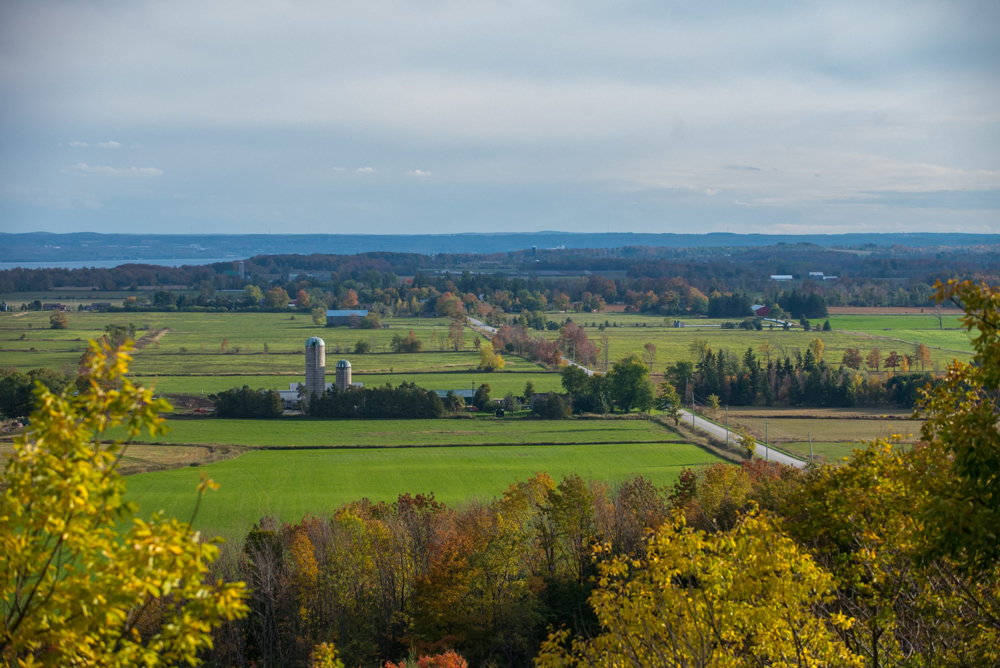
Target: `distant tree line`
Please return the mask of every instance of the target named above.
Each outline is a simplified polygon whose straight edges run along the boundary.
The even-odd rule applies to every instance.
[[[992,281],[998,275],[988,253],[948,251],[934,254],[914,249],[883,250],[866,256],[816,249],[742,249],[724,256],[715,250],[638,248],[601,250],[608,256],[595,259],[595,251],[576,249],[546,251],[530,259],[523,252],[426,256],[403,253],[369,253],[354,255],[259,256],[245,261],[247,279],[237,277],[233,261],[200,266],[169,267],[135,264],[105,269],[17,269],[0,271],[0,293],[57,290],[62,287],[90,287],[101,290],[138,290],[139,286],[182,285],[195,294],[176,294],[167,290],[138,292],[121,307],[127,310],[242,310],[295,308],[305,312],[317,308],[369,308],[381,315],[437,314],[452,317],[471,315],[498,326],[506,322],[536,329],[549,327],[542,310],[601,312],[609,303],[623,303],[632,311],[670,316],[699,315],[739,318],[748,316],[747,307],[755,301],[793,313],[793,317],[825,318],[819,299],[831,306],[933,306],[931,283],[939,277],[980,277]],[[488,263],[498,260],[529,263],[533,271],[593,271],[591,276],[542,279],[526,271],[524,276],[446,271],[456,263]],[[789,293],[768,279],[772,273],[788,273],[804,279]],[[840,276],[837,281],[809,280],[807,272],[818,267]],[[257,293],[244,295],[220,290],[241,290],[249,284]]]
[[[696,345],[697,362],[678,362],[667,366],[666,379],[683,394],[686,401],[690,399],[690,391],[702,404],[713,394],[724,404],[738,406],[761,405],[804,405],[825,407],[880,406],[914,407],[921,388],[932,386],[935,381],[930,373],[899,373],[882,380],[879,376],[858,371],[844,362],[836,369],[824,359],[822,341],[816,339],[805,352],[779,357],[765,345],[764,360],[750,347],[740,358],[721,350],[715,351],[702,342]],[[903,356],[895,355],[900,360],[905,360]]]

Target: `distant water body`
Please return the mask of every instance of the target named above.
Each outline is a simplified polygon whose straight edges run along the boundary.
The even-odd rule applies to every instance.
[[[184,258],[182,259],[135,259],[88,261],[60,261],[38,262],[0,262],[0,270],[7,270],[17,268],[33,269],[56,268],[72,269],[85,268],[111,268],[127,264],[143,264],[161,266],[178,267],[184,265],[202,265],[220,262],[235,262],[243,258]]]

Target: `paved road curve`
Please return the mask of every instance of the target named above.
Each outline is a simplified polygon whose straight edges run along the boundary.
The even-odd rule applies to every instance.
[[[758,441],[755,456],[786,465],[801,468],[805,467],[806,462],[790,456],[786,454],[767,447],[762,443]],[[694,426],[721,439],[726,439],[726,428],[704,419],[698,416],[694,416]],[[692,425],[692,414],[686,410],[681,410],[683,423]],[[729,441],[737,440],[739,436],[730,430]]]

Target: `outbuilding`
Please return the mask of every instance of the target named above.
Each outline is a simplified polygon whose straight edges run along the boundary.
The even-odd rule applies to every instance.
[[[352,319],[359,319],[367,316],[370,312],[366,309],[339,309],[335,310],[326,310],[326,326],[339,326],[352,324]]]

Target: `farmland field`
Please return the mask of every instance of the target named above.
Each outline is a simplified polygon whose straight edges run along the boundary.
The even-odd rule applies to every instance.
[[[0,315],[0,364],[26,370],[39,367],[73,370],[89,339],[101,336],[106,323],[134,324],[139,328],[137,335],[148,339],[136,354],[130,370],[138,377],[177,377],[158,388],[164,392],[212,392],[246,383],[256,387],[287,388],[288,383],[302,380],[304,361],[304,340],[314,335],[325,339],[330,369],[338,357],[350,357],[355,374],[373,373],[392,377],[357,378],[369,384],[398,383],[411,379],[401,374],[435,374],[445,372],[475,372],[479,358],[472,345],[476,333],[466,327],[464,351],[444,351],[450,320],[443,318],[413,318],[390,320],[390,329],[364,330],[318,327],[304,314],[255,313],[68,313],[70,329],[56,330],[48,329],[49,312]],[[438,378],[425,386],[431,389],[457,389],[487,381],[498,386],[493,393],[522,392],[527,379],[552,389],[559,384],[555,375],[547,381],[539,376],[548,370],[518,357],[507,357],[504,372],[471,374],[476,377]],[[392,336],[412,331],[424,342],[425,352],[405,354],[387,352]],[[252,378],[208,381],[187,380],[196,376],[230,376],[271,377],[264,385],[255,384]],[[367,354],[353,354],[357,341],[366,341],[375,352]],[[515,376],[493,381],[508,373]]]
[[[409,382],[430,390],[473,389],[483,382],[490,385],[492,398],[501,398],[509,392],[519,396],[523,393],[527,380],[533,382],[537,392],[561,391],[560,375],[549,372],[502,372],[486,373],[481,371],[425,373],[403,373],[381,374],[359,373],[355,366],[352,381],[363,383],[365,387],[381,386],[387,383],[398,385],[403,382]],[[289,383],[302,382],[300,375],[227,376],[184,376],[138,377],[144,384],[154,386],[158,393],[197,395],[203,393],[210,394],[244,385],[257,389],[288,389]],[[328,360],[328,373],[331,377],[333,360]],[[352,361],[357,361],[357,357],[351,356]]]
[[[184,468],[138,475],[128,478],[128,499],[138,503],[142,516],[162,509],[171,517],[190,518],[196,498],[195,490],[201,474],[206,474],[221,485],[218,491],[208,493],[201,504],[196,525],[205,530],[237,535],[268,513],[292,522],[307,514],[321,516],[331,513],[343,502],[365,498],[392,502],[400,493],[434,493],[437,500],[455,504],[476,498],[491,498],[518,479],[523,480],[543,470],[554,477],[575,473],[584,477],[614,482],[632,474],[641,474],[659,486],[673,483],[683,467],[697,467],[719,461],[715,456],[695,446],[681,443],[655,444],[481,447],[445,448],[276,451],[251,451],[237,458],[195,468]]]
[[[865,444],[857,441],[851,442],[828,442],[812,441],[812,451],[817,461],[822,461],[834,463],[846,457],[850,457],[856,449],[864,449]],[[781,449],[808,459],[810,452],[810,445],[808,441],[796,441],[794,442],[784,442],[775,445],[775,449]]]
[[[147,342],[135,356],[132,371],[137,377],[159,377],[159,390],[169,393],[208,393],[243,384],[239,379],[219,380],[220,376],[246,376],[250,386],[283,388],[300,378],[304,362],[303,343],[310,336],[319,335],[327,342],[327,358],[349,357],[359,381],[374,384],[412,380],[431,389],[463,388],[481,382],[477,355],[471,344],[475,333],[466,327],[464,351],[444,351],[450,320],[443,318],[401,318],[388,320],[390,329],[360,330],[315,326],[307,315],[275,313],[69,313],[69,330],[49,330],[47,312],[0,316],[0,365],[22,368],[73,369],[89,338],[98,337],[107,323],[135,323]],[[568,314],[596,341],[605,333],[609,340],[609,360],[613,362],[627,354],[642,354],[646,342],[658,347],[654,370],[660,372],[668,363],[692,358],[691,345],[696,339],[706,339],[711,347],[740,355],[750,346],[756,350],[766,338],[777,356],[803,351],[815,337],[826,345],[826,358],[837,363],[847,347],[907,351],[918,341],[930,346],[932,361],[939,369],[956,357],[968,359],[969,335],[958,329],[939,330],[935,315],[833,316],[833,332],[769,329],[754,331],[665,327],[672,319],[638,314],[604,313],[600,314]],[[487,377],[495,393],[522,392],[528,373],[541,391],[558,387],[558,379],[541,366],[509,355],[505,371]],[[413,354],[390,353],[387,346],[393,336],[413,331],[424,343],[424,352]],[[353,354],[358,341],[366,341],[376,354]],[[687,325],[713,325],[721,320],[685,319]],[[599,332],[594,325],[605,321],[619,324]],[[944,316],[946,327],[957,327],[957,316]],[[432,376],[451,372],[463,374],[452,378]],[[553,319],[565,320],[567,314],[550,314]],[[364,374],[378,374],[379,378],[363,378]],[[217,377],[203,381],[192,377]],[[543,336],[558,336],[549,330]]]
[[[853,418],[849,419],[792,417],[774,417],[774,413],[781,412],[772,410],[765,427],[765,417],[748,417],[753,413],[745,412],[739,415],[730,412],[730,429],[735,431],[741,427],[746,428],[760,440],[764,440],[766,434],[769,443],[794,454],[809,455],[809,439],[811,434],[814,454],[832,462],[850,455],[854,448],[864,448],[865,441],[898,436],[901,443],[912,443],[919,438],[922,421],[909,419],[904,415],[894,415],[881,419]],[[724,415],[721,410],[714,420],[724,424]]]
[[[589,338],[599,344],[601,335],[607,334],[609,342],[609,360],[612,362],[628,354],[643,356],[645,343],[655,344],[657,352],[653,370],[660,373],[666,365],[674,361],[694,359],[691,347],[696,340],[705,340],[715,350],[727,350],[734,355],[741,356],[749,347],[758,351],[763,340],[767,340],[772,348],[772,356],[794,355],[795,351],[804,352],[812,340],[818,338],[824,342],[826,359],[838,365],[845,349],[851,347],[866,351],[877,346],[885,353],[893,349],[910,354],[916,342],[922,342],[930,347],[932,362],[943,368],[955,358],[968,359],[971,349],[967,334],[961,330],[914,329],[886,330],[873,328],[871,332],[855,331],[804,331],[797,329],[786,331],[780,329],[756,331],[737,330],[677,328],[641,325],[649,317],[626,314],[613,314],[614,318],[624,326],[606,328],[603,332],[589,326],[585,328]],[[581,317],[576,322],[592,322],[589,318]],[[558,333],[546,332],[547,337],[555,338]]]
[[[214,448],[200,445],[188,446],[131,444],[126,448],[117,468],[124,476],[151,471],[203,464],[238,455],[240,450],[225,448]],[[13,450],[13,443],[1,443],[0,448],[0,464]]]
[[[272,420],[232,420],[211,418],[169,421],[170,432],[155,439],[155,443],[176,444],[220,444],[246,446],[372,447],[454,445],[565,444],[651,442],[677,441],[678,437],[653,421],[636,419],[578,420],[549,421],[518,418],[484,417],[473,418],[414,420],[314,420],[306,418],[287,418]]]
[[[807,441],[810,433],[814,441],[851,441],[856,442],[894,435],[899,435],[906,441],[911,441],[918,437],[922,421],[901,419],[842,419],[768,418],[767,425],[769,441],[778,443],[786,441]],[[730,427],[744,426],[763,439],[766,421],[762,418],[735,418],[730,415]]]
[[[832,327],[836,330],[864,331],[875,333],[886,330],[938,330],[942,328],[946,330],[960,329],[959,315],[952,313],[942,315],[940,326],[937,316],[931,313],[924,314],[886,315],[833,315],[829,318]]]

